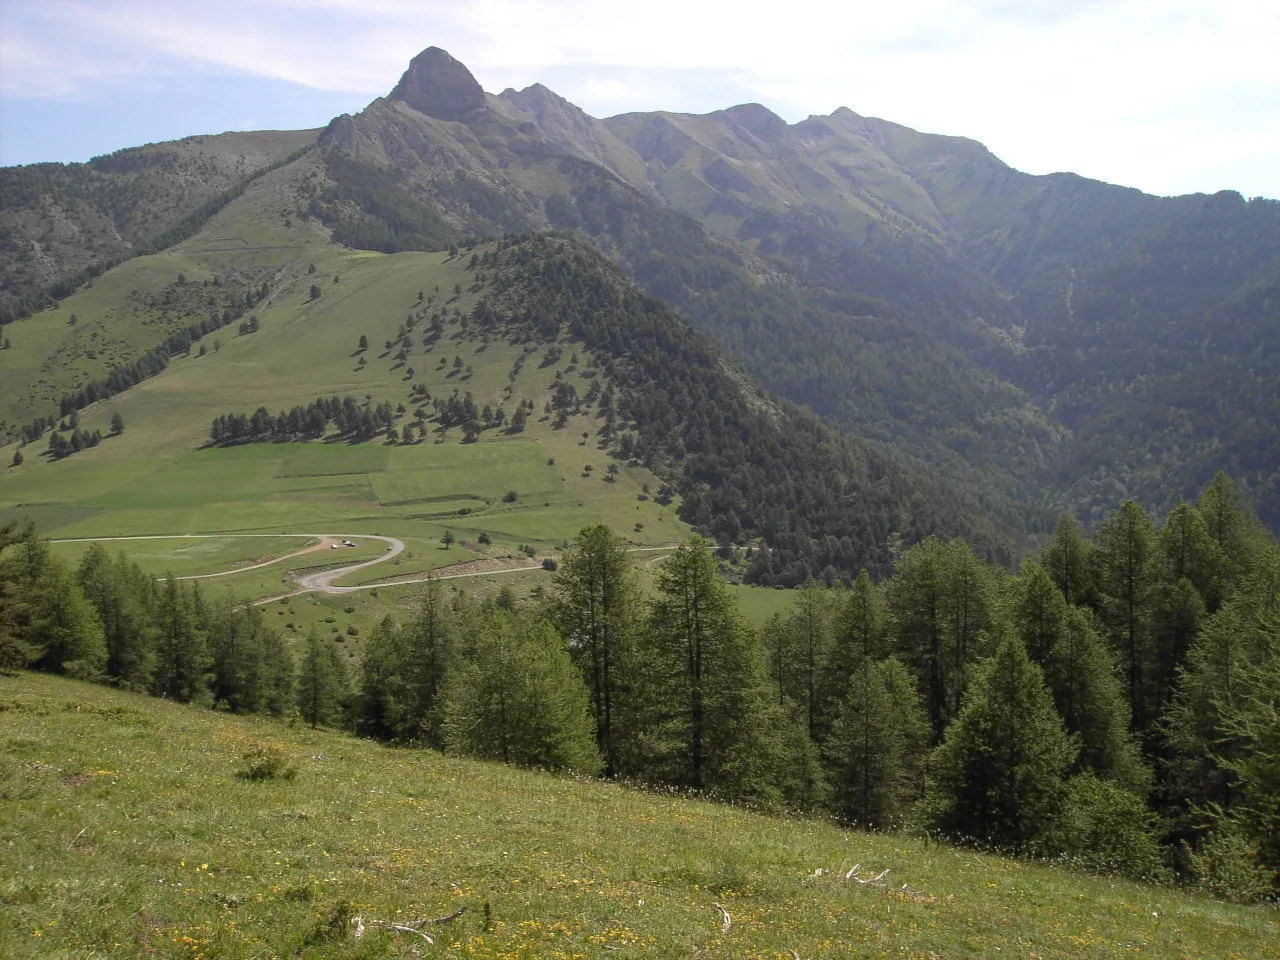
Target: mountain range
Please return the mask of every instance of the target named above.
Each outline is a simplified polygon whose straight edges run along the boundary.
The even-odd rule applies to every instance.
[[[389,253],[468,246],[480,240],[553,232],[603,254],[649,297],[662,300],[776,396],[811,409],[841,430],[852,446],[889,463],[904,505],[924,497],[938,522],[985,544],[988,556],[1011,558],[1065,509],[1092,523],[1129,497],[1164,511],[1223,469],[1243,484],[1264,522],[1280,527],[1280,202],[1231,193],[1161,198],[1065,173],[1036,177],[1013,170],[973,140],[926,134],[844,109],[790,124],[756,103],[700,115],[654,112],[595,119],[542,85],[490,94],[448,53],[431,47],[415,58],[390,94],[315,131],[224,134],[132,149],[77,165],[43,164],[0,170],[0,315],[6,337],[23,337],[21,318],[38,313],[129,259],[194,237],[257,179],[282,169],[295,171],[280,216],[319,225],[346,247]],[[52,344],[38,372],[4,394],[7,430],[45,412],[58,391],[106,374],[128,351],[77,360],[72,380],[58,380]]]

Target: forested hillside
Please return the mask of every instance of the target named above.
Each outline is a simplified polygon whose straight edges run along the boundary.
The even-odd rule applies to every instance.
[[[1280,203],[1230,193],[1162,198],[1066,174],[1033,177],[1013,170],[974,141],[922,133],[845,109],[789,125],[759,105],[741,105],[703,116],[651,112],[596,120],[541,85],[486,95],[464,65],[434,47],[417,56],[389,96],[331,122],[297,172],[289,216],[322,224],[350,248],[382,251],[443,250],[475,239],[556,230],[594,245],[637,282],[731,352],[766,387],[859,437],[889,447],[930,483],[945,483],[999,539],[1015,543],[1046,534],[1057,511],[1070,510],[1092,527],[1127,497],[1138,497],[1162,514],[1224,469],[1239,482],[1266,524],[1280,524],[1280,419],[1275,412],[1276,294],[1280,280]],[[4,171],[13,316],[71,289],[112,258],[161,245],[195,228],[251,175],[281,161],[314,138],[306,132],[205,138],[125,152],[82,166],[45,165]],[[50,242],[27,234],[62,223],[50,204],[102,224],[62,231],[67,250],[49,259]],[[178,197],[167,179],[175,170],[203,185]]]
[[[426,51],[409,69],[396,92],[354,117],[338,118],[323,137],[331,182],[313,207],[343,241],[391,250],[498,230],[555,228],[579,233],[626,267],[649,293],[667,300],[745,360],[766,385],[861,435],[899,444],[984,500],[1004,523],[1038,526],[1037,508],[1074,509],[1095,522],[1127,496],[1141,495],[1163,510],[1225,468],[1242,481],[1268,523],[1275,523],[1280,442],[1271,418],[1255,417],[1250,399],[1272,371],[1274,286],[1280,266],[1280,204],[1232,195],[1159,198],[1065,174],[1037,178],[1013,171],[973,141],[928,135],[844,110],[789,126],[756,104],[699,117],[658,113],[595,120],[543,87],[486,97],[464,67],[440,51]],[[450,113],[431,104],[465,90],[466,110]]]
[[[127,149],[80,164],[46,163],[0,169],[0,325],[31,314],[125,259],[162,250],[192,234],[252,178],[291,158],[314,143],[317,131],[274,131],[193,137],[181,141]]]
[[[508,590],[479,603],[430,582],[408,621],[383,620],[353,665],[341,645],[312,631],[295,662],[261,608],[207,600],[197,585],[153,580],[96,544],[73,571],[31,531],[0,533],[10,545],[0,562],[0,667],[34,667],[242,713],[289,715],[394,742],[531,767],[608,776],[883,830],[900,829],[1147,881],[1183,880],[1226,898],[1250,900],[1275,892],[1280,862],[1275,711],[1280,693],[1280,547],[1242,503],[1237,487],[1221,473],[1193,506],[1182,501],[1160,526],[1132,500],[1110,515],[1090,540],[1066,517],[1045,552],[1013,574],[982,562],[962,539],[929,538],[900,552],[884,581],[862,574],[834,590],[811,582],[761,631],[744,621],[719,574],[712,545],[695,535],[666,557],[650,597],[642,590],[623,540],[604,524],[584,528],[561,557],[551,592],[522,603]],[[621,408],[641,408],[646,388],[624,370]],[[554,287],[555,262],[529,260]]]

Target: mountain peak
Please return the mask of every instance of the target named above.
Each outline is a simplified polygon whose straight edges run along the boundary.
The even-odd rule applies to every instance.
[[[457,121],[466,120],[476,112],[484,109],[486,102],[484,91],[466,66],[454,58],[445,50],[431,46],[415,57],[390,95],[392,99],[400,100],[419,112],[442,120]]]

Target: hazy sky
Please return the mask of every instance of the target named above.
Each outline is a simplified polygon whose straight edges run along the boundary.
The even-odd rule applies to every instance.
[[[390,90],[413,55],[429,45],[442,46],[469,66],[487,91],[542,82],[596,116],[651,109],[702,112],[746,101],[761,101],[791,122],[841,106],[931,132],[964,135],[982,141],[1007,163],[1034,174],[1065,170],[1162,194],[1234,188],[1247,196],[1280,197],[1280,0],[884,0],[778,4],[665,0],[623,4],[584,0],[228,0],[200,4],[167,0],[0,0],[0,164],[82,159],[130,145],[230,129],[315,127]]]

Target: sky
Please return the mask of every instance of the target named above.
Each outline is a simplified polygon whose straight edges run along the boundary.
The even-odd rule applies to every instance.
[[[1162,195],[1235,189],[1244,195],[1280,198],[1280,0],[847,0],[790,4],[708,0],[646,0],[645,4],[574,0],[224,0],[199,4],[166,0],[0,0],[0,164],[82,160],[128,146],[226,130],[315,128],[390,91],[414,54],[432,44],[450,51],[492,92],[541,82],[597,117],[641,110],[704,112],[744,102],[761,102],[790,122],[843,107],[933,133],[961,135],[981,141],[1006,163],[1030,173],[1069,171]]]

